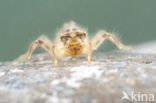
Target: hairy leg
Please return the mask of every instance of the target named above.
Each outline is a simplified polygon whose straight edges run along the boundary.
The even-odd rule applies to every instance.
[[[118,49],[123,50],[131,50],[132,48],[128,46],[127,46],[122,43],[121,42],[118,37],[113,34],[109,33],[105,31],[99,31],[91,40],[93,44],[93,50],[95,50],[101,45],[99,44],[103,44],[101,43],[106,39],[108,39],[118,47]]]
[[[90,62],[91,60],[91,55],[93,50],[92,47],[92,41],[89,41],[85,48],[84,49],[82,53],[82,54],[86,54],[87,56],[87,61]]]
[[[90,41],[88,45],[88,46],[87,59],[89,63],[91,60],[92,48],[92,41]]]
[[[29,47],[27,52],[22,56],[21,56],[19,61],[25,61],[25,60],[30,61],[30,60],[32,56],[32,54],[39,44],[43,49],[44,49],[51,55],[54,60],[54,64],[56,67],[57,63],[57,58],[55,50],[56,48],[54,44],[48,39],[49,38],[44,35],[43,35],[38,38],[38,39],[31,43]],[[23,58],[24,60],[22,60]]]

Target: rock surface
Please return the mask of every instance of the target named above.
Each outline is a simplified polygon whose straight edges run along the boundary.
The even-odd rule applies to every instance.
[[[104,56],[98,55],[92,57],[92,62],[88,63],[85,58],[85,56],[80,56],[73,58],[67,56],[62,59],[59,63],[59,67],[54,67],[50,58],[48,54],[40,54],[33,57],[32,62],[23,64],[19,64],[16,60],[12,62],[0,62],[0,103],[131,103],[136,101],[131,99],[131,93],[137,93],[136,102],[138,101],[138,96],[143,94],[147,94],[147,98],[142,98],[144,102],[149,103],[156,103],[156,97],[151,100],[151,95],[156,96],[156,59],[156,55],[127,54],[110,55],[102,55]],[[122,98],[126,94],[129,98],[129,100]]]

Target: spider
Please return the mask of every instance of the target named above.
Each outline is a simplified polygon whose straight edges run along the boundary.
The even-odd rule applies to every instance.
[[[64,24],[63,24],[62,28],[57,32],[56,40],[54,42],[50,41],[48,37],[44,35],[41,35],[40,37],[30,44],[28,50],[22,57],[23,60],[30,61],[32,56],[33,51],[37,48],[38,44],[50,54],[54,61],[54,66],[57,66],[58,64],[58,59],[67,55],[73,55],[73,56],[82,54],[86,54],[88,62],[92,61],[91,60],[91,55],[94,50],[97,50],[100,45],[105,39],[109,39],[112,42],[121,50],[131,50],[132,48],[121,43],[117,36],[113,35],[115,34],[108,33],[108,32],[104,30],[99,30],[101,31],[97,32],[95,36],[90,39],[88,38],[86,29],[83,28],[72,21],[69,22]]]

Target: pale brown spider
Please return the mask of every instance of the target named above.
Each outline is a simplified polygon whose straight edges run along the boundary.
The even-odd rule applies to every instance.
[[[92,61],[91,60],[91,55],[94,49],[95,51],[105,39],[109,39],[112,42],[121,50],[131,50],[131,47],[125,45],[121,43],[119,39],[113,34],[109,33],[104,30],[99,31],[94,37],[90,39],[88,38],[86,29],[83,28],[77,25],[75,22],[71,21],[72,22],[65,23],[61,29],[57,32],[57,36],[55,41],[53,42],[50,41],[47,36],[43,35],[42,35],[36,40],[30,44],[30,46],[28,50],[22,57],[23,60],[27,60],[29,61],[31,59],[33,51],[35,50],[38,45],[39,45],[47,51],[52,57],[54,61],[54,65],[56,66],[58,65],[58,61],[57,59],[67,55],[73,55],[86,54],[88,62]]]

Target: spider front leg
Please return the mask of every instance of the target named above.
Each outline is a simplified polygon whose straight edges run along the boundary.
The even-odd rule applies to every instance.
[[[82,54],[86,54],[87,56],[87,60],[90,64],[92,52],[93,50],[92,45],[92,41],[90,40],[86,45],[84,50],[83,50]]]
[[[88,45],[88,46],[87,59],[90,64],[91,59],[91,55],[93,50],[92,49],[92,41],[90,41]]]
[[[95,50],[101,45],[99,44],[103,44],[101,43],[106,39],[108,39],[118,47],[118,49],[123,50],[132,50],[132,48],[128,46],[127,46],[122,43],[121,42],[118,37],[113,34],[109,33],[105,31],[99,31],[92,39],[92,44],[93,42],[92,46],[93,44],[93,50]]]
[[[51,55],[54,60],[54,64],[56,67],[58,63],[57,60],[56,48],[55,44],[54,44],[48,39],[49,38],[44,35],[43,35],[38,38],[38,39],[31,43],[29,47],[27,52],[19,58],[19,61],[26,61],[24,60],[30,61],[30,60],[32,56],[32,54],[39,44],[43,49],[44,49]]]

